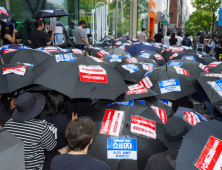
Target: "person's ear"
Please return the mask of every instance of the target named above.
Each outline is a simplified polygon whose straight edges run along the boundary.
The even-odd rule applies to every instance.
[[[90,142],[91,145],[93,141],[93,137]]]

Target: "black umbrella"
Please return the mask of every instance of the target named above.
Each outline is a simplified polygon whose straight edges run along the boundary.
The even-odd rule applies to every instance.
[[[68,16],[71,14],[68,14],[65,10],[61,9],[50,9],[46,10],[42,10],[36,13],[34,17],[35,18],[44,18],[59,17]]]
[[[213,62],[217,61],[215,58],[208,55],[202,55],[204,61],[208,64],[212,63]]]
[[[222,126],[221,122],[214,120],[211,121],[199,123],[190,130],[184,137],[178,154],[177,157],[175,165],[176,165],[176,170],[198,170],[196,169],[205,170],[217,170],[221,169],[221,161],[222,139],[221,130]]]
[[[0,18],[1,20],[10,18],[15,15],[13,14],[8,10],[1,6],[0,9]]]
[[[184,69],[189,71],[190,76],[200,76],[200,73],[203,72],[208,73],[209,71],[209,69],[201,63],[193,61],[180,59],[181,60],[177,59],[179,60],[172,60],[170,61],[166,64],[167,66],[180,67]]]
[[[130,169],[137,170],[144,169],[146,164],[149,157],[156,153],[159,153],[165,151],[165,147],[163,143],[163,123],[156,114],[150,107],[143,105],[137,102],[133,102],[133,106],[129,105],[122,105],[116,104],[105,107],[101,109],[99,108],[89,109],[83,116],[91,116],[96,125],[96,134],[94,140],[92,144],[89,148],[88,154],[94,157],[107,163],[111,170],[115,170]],[[111,157],[110,154],[109,146],[111,139],[122,139],[120,138],[129,139],[133,139],[137,141],[137,145],[136,154],[137,159],[135,160],[125,158],[123,159],[119,158],[115,159],[108,159]],[[103,125],[102,121],[105,120],[104,114],[106,115],[111,110],[112,114],[116,114],[120,113],[120,118],[123,113],[125,118],[121,121],[119,121],[118,128],[121,123],[122,126],[119,136],[115,136],[107,135],[106,134],[112,134],[112,127],[109,133],[102,127]],[[148,133],[145,133],[142,135],[137,134],[137,131],[133,131],[134,127],[136,127],[133,120],[144,121],[150,120],[156,122],[156,133],[157,135],[156,139],[148,138],[145,135]],[[142,123],[141,125],[142,129],[144,127]],[[117,128],[117,134],[119,131]]]
[[[87,52],[88,52],[93,55],[94,55],[100,51],[103,50],[101,47],[94,47],[90,46],[87,48]]]
[[[67,53],[71,51],[71,49],[64,49],[57,46],[55,46],[49,45],[51,46],[40,47],[35,50],[37,50],[45,52],[52,54],[62,54]],[[84,53],[80,50],[82,53],[82,54]]]
[[[21,50],[8,53],[2,56],[1,55],[0,61],[1,59],[0,65],[3,64],[14,64],[19,62],[20,63],[28,63],[33,65],[37,65],[38,64],[44,60],[52,57],[52,55],[48,53],[35,50],[29,49],[25,49]]]
[[[177,56],[173,57],[169,57],[168,60],[168,61],[173,60],[181,59],[193,61],[196,61],[203,64],[203,65],[207,65],[207,64],[201,56],[196,54],[197,53],[183,52],[181,54],[180,52]]]
[[[3,64],[5,65],[0,65],[0,94],[5,93],[10,93],[16,90],[20,89],[29,85],[33,84],[34,80],[33,74],[31,70],[30,72],[30,69],[23,65],[13,64]]]
[[[146,58],[154,60],[160,65],[163,65],[165,63],[165,59],[159,54],[157,52],[149,51],[142,51],[138,53],[133,56],[134,57]]]
[[[107,64],[103,62],[103,60],[93,57],[84,56],[76,54],[66,54],[62,55],[55,55],[56,59],[53,57],[50,58],[41,63],[33,69],[35,80],[35,84],[39,84],[59,92],[71,98],[91,98],[108,99],[115,100],[116,97],[128,90],[126,85],[122,78],[117,71]]]
[[[208,65],[207,67],[211,70],[215,72],[221,72],[222,70],[222,62],[220,61],[216,61],[214,62],[213,62],[209,64]]]
[[[180,53],[185,51],[186,50],[180,47],[171,47],[166,49],[165,48],[165,52],[164,50],[161,55],[167,60],[167,59],[175,53]]]

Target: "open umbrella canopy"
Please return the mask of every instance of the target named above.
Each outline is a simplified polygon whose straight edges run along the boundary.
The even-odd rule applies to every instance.
[[[12,17],[13,16],[15,15],[13,14],[8,10],[1,6],[0,7],[0,17],[1,21],[3,19],[8,19]]]
[[[197,169],[204,170],[214,170],[218,169],[219,170],[221,167],[221,155],[222,141],[222,137],[221,130],[222,126],[221,122],[214,120],[210,121],[198,123],[197,123],[184,137],[178,153],[175,165],[176,165],[176,170],[199,170]]]
[[[43,18],[58,17],[69,16],[70,14],[65,11],[66,10],[60,9],[49,9],[47,10],[41,10],[35,14],[34,18]]]
[[[220,61],[215,61],[209,64],[208,65],[207,67],[211,70],[215,72],[221,72],[222,70],[222,62]]]
[[[128,89],[124,81],[117,71],[102,60],[95,57],[86,56],[70,53],[66,54],[57,55],[48,59],[41,63],[33,69],[35,80],[35,84],[42,85],[59,92],[71,98],[85,98],[96,99],[94,98],[115,100],[118,96],[128,90]]]
[[[154,111],[149,107],[141,104],[137,102],[131,102],[128,104],[126,104],[130,102],[120,102],[99,108],[95,108],[87,110],[84,116],[90,116],[96,125],[96,132],[95,137],[93,143],[89,148],[88,154],[94,157],[107,163],[111,170],[115,170],[130,169],[137,170],[144,169],[148,159],[154,154],[162,152],[166,149],[163,143],[163,123]],[[113,149],[112,148],[117,144],[113,144],[119,140],[118,145],[119,146],[125,143],[124,141],[127,140],[131,141],[133,140],[137,143],[134,143],[134,153],[137,155],[133,156],[130,154],[126,154],[124,158],[115,154]],[[112,133],[112,126],[107,132],[104,128],[104,124],[107,119],[106,115],[110,114],[119,115],[119,116],[111,118],[110,123],[114,122],[117,117],[117,130],[113,130],[117,133]],[[139,121],[154,123],[152,127],[153,130],[149,130],[143,126],[146,125],[142,123],[140,127],[141,129],[145,128],[145,129],[144,133],[137,130],[133,130],[137,125]],[[152,133],[156,133],[156,139],[152,138]],[[118,151],[121,151],[120,147],[116,147]],[[115,157],[110,156],[111,153],[114,153]],[[126,155],[129,155],[128,159]]]
[[[40,47],[34,50],[36,50],[50,53],[51,54],[62,54],[67,53],[71,51],[71,49],[64,49],[57,46],[55,46],[49,45],[51,46]],[[84,53],[80,50],[82,54]]]
[[[135,43],[134,45],[127,49],[127,50],[132,56],[142,51],[152,51],[156,52],[157,48],[149,43]]]
[[[185,51],[186,50],[180,47],[170,47],[166,49],[162,52],[161,53],[161,54],[166,60],[175,53],[180,53]]]

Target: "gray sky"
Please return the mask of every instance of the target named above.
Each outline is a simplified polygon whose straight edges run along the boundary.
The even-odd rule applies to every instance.
[[[191,0],[187,0],[187,5],[189,8],[189,13],[191,14],[197,9],[193,8],[192,4],[191,6]]]

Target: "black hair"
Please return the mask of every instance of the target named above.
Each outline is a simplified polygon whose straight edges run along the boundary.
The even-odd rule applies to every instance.
[[[211,37],[214,41],[214,36],[209,36],[210,39]]]
[[[181,36],[181,32],[178,32],[177,35],[180,36]]]
[[[199,39],[199,43],[204,44],[204,36],[202,34]]]
[[[188,38],[189,37],[189,33],[186,33],[185,36],[186,37]]]
[[[201,35],[201,32],[198,32],[197,35]]]
[[[167,32],[167,35],[170,35],[170,32]]]
[[[159,28],[158,32],[162,32],[164,30],[161,28]]]
[[[39,26],[42,26],[43,22],[44,21],[37,20],[35,21],[34,22],[34,28],[35,30],[38,29]]]
[[[175,37],[175,33],[172,33],[170,41],[173,42],[174,42],[176,38]]]
[[[85,20],[81,20],[79,23],[79,25],[86,24],[86,21]]]
[[[64,112],[63,108],[63,104],[64,96],[61,94],[55,91],[52,90],[48,92],[46,96],[46,102],[45,106],[44,111],[47,116],[51,116],[54,115],[54,116],[60,113],[63,113]]]
[[[143,31],[147,29],[143,28],[140,30]]]
[[[222,34],[218,36],[218,39],[222,39]]]

